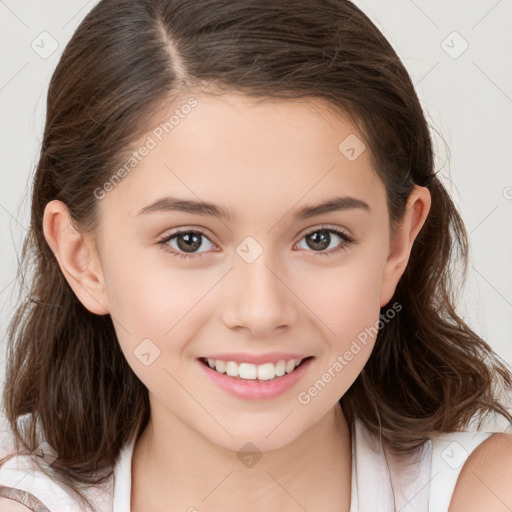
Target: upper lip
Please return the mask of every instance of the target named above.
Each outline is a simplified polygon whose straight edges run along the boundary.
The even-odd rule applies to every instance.
[[[268,353],[258,354],[238,353],[211,354],[203,357],[206,359],[210,359],[226,361],[233,361],[239,364],[242,363],[249,363],[259,365],[266,363],[276,363],[281,360],[287,361],[293,359],[301,360],[311,356],[306,354],[302,354],[278,352],[270,352]]]

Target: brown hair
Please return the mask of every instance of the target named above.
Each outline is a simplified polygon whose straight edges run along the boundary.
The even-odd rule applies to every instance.
[[[97,225],[95,189],[103,184],[122,163],[131,144],[146,131],[152,115],[184,93],[211,83],[219,93],[236,91],[256,98],[320,98],[351,118],[369,146],[373,166],[386,187],[391,225],[401,220],[406,200],[414,184],[428,186],[432,199],[430,214],[413,246],[410,261],[392,299],[403,307],[399,315],[380,329],[374,349],[364,369],[340,401],[350,426],[358,418],[398,454],[410,453],[436,432],[449,432],[465,427],[473,417],[497,412],[512,420],[495,393],[498,383],[510,390],[512,377],[508,366],[455,312],[454,263],[460,262],[464,274],[467,264],[467,239],[463,222],[434,169],[433,148],[428,125],[408,73],[389,43],[364,13],[348,0],[241,0],[234,2],[211,0],[102,0],[91,10],[71,38],[52,77],[48,93],[46,123],[33,185],[30,230],[23,247],[22,261],[29,280],[30,297],[21,303],[9,328],[8,364],[3,400],[10,428],[31,453],[43,438],[58,451],[51,475],[77,490],[77,484],[100,482],[108,478],[120,449],[146,426],[150,414],[147,390],[127,364],[116,337],[111,318],[90,313],[71,291],[42,233],[44,205],[55,198],[65,202],[77,227],[92,232]],[[23,414],[29,415],[22,428],[17,420]]]

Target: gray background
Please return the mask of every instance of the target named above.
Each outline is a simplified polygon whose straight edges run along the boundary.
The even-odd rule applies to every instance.
[[[458,302],[459,311],[469,324],[508,362],[512,364],[512,237],[511,232],[512,208],[512,68],[510,64],[512,4],[511,0],[459,0],[455,1],[367,0],[354,2],[375,22],[397,51],[410,73],[431,125],[438,153],[436,165],[461,212],[470,237],[471,257],[467,285]],[[0,353],[0,379],[4,380],[5,334],[7,322],[13,312],[16,283],[17,257],[28,222],[28,188],[37,159],[44,121],[46,91],[52,73],[64,47],[79,23],[98,1],[70,0],[63,1],[49,0],[0,0],[0,107],[1,111],[0,136],[0,330],[2,343]],[[449,153],[436,132],[441,133],[449,148]]]

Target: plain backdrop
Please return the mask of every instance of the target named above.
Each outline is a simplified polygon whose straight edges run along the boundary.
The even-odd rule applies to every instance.
[[[458,302],[459,311],[466,320],[508,363],[512,365],[512,172],[512,69],[510,58],[512,46],[512,2],[505,0],[415,0],[366,0],[355,2],[377,25],[392,44],[410,73],[432,129],[437,151],[436,166],[460,210],[470,236],[471,258],[466,286]],[[98,0],[0,0],[0,145],[0,329],[2,343],[0,353],[0,377],[3,381],[7,323],[13,312],[16,283],[17,259],[28,224],[29,189],[38,154],[44,122],[46,94],[48,83],[63,50],[79,23]]]

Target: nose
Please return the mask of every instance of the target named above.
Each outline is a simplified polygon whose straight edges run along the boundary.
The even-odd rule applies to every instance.
[[[246,331],[251,335],[259,337],[271,336],[284,329],[293,325],[298,316],[298,300],[293,291],[293,283],[289,282],[291,278],[289,272],[284,272],[271,263],[270,258],[265,258],[266,250],[254,261],[249,263],[238,257],[230,274],[226,292],[228,297],[223,314],[223,322],[230,328],[241,331]]]

